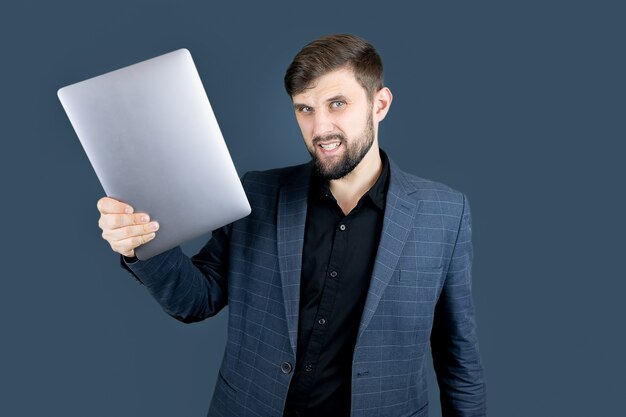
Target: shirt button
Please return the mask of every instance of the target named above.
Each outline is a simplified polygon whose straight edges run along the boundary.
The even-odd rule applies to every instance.
[[[334,278],[338,276],[336,275],[338,275],[336,271],[332,271],[330,274],[330,276]]]
[[[339,227],[341,231],[345,231],[346,227],[344,224],[341,224]]]
[[[288,362],[283,362],[281,365],[281,371],[285,374],[289,374],[292,370],[292,365]]]
[[[311,364],[307,364],[306,366],[305,364],[304,370],[307,372],[311,372],[313,370],[313,366]]]
[[[326,320],[323,318],[321,318],[318,320],[318,324],[323,325],[327,324],[326,323]]]

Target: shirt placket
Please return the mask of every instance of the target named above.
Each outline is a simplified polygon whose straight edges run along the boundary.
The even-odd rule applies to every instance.
[[[318,310],[304,358],[301,366],[300,373],[302,387],[304,392],[308,392],[314,385],[317,375],[317,365],[326,340],[327,328],[329,321],[333,319],[333,311],[335,307],[335,301],[342,276],[342,269],[343,261],[348,247],[348,235],[346,231],[349,219],[346,217],[336,222],[334,229],[334,237],[328,267],[325,273],[324,284]]]

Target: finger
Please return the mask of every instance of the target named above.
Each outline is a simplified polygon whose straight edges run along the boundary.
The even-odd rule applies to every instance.
[[[134,225],[135,224],[144,224],[149,222],[150,218],[149,214],[145,213],[133,213],[132,216]]]
[[[129,215],[127,214],[101,214],[100,218],[98,222],[98,226],[104,231],[110,230],[132,225],[145,224],[150,221],[150,216],[146,213],[134,213]]]
[[[104,239],[110,241],[119,241],[130,238],[135,236],[139,236],[148,234],[157,231],[160,225],[156,222],[151,222],[145,224],[129,226],[106,230],[104,230],[102,234]]]
[[[133,237],[116,242],[110,245],[114,251],[123,254],[134,252],[134,249],[150,241],[155,238],[156,234],[154,232],[147,234]],[[128,254],[124,256],[129,256]]]
[[[120,213],[132,214],[134,210],[133,207],[128,204],[112,198],[110,197],[104,197],[98,200],[97,205],[98,210],[103,214],[122,214]]]
[[[135,224],[134,221],[134,215],[130,214],[101,214],[98,224],[99,226],[104,232],[119,228],[130,226]]]

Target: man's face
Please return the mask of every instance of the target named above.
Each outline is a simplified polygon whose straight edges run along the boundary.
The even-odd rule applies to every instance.
[[[333,180],[345,177],[358,165],[371,148],[377,138],[372,116],[372,103],[367,99],[366,90],[358,83],[351,69],[341,69],[329,73],[316,79],[310,87],[303,92],[293,96],[296,118],[308,150],[312,157],[317,170],[324,179]]]

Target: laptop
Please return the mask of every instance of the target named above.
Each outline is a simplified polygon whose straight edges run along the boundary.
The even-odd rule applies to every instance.
[[[138,259],[145,260],[174,247],[248,215],[251,209],[190,53],[187,49],[181,49],[58,89],[58,96],[107,196],[128,203],[138,212],[146,212],[161,225],[154,239],[134,250]]]

